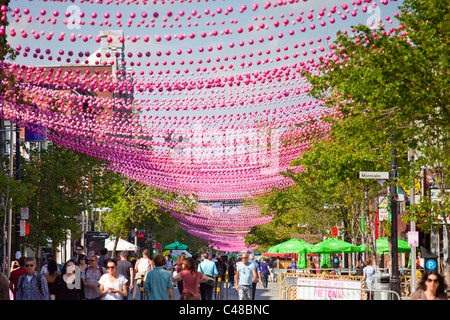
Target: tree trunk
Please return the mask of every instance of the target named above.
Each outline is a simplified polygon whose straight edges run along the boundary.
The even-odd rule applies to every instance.
[[[119,239],[120,238],[116,237],[115,240],[112,253],[111,256],[111,258],[115,259],[116,254],[116,250]]]

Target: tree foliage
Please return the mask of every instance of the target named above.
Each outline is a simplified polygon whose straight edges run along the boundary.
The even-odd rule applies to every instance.
[[[305,70],[305,76],[312,85],[309,93],[312,98],[322,102],[322,107],[337,111],[322,120],[332,125],[328,137],[311,143],[311,148],[303,153],[292,165],[304,166],[302,173],[286,172],[295,182],[293,189],[297,196],[287,197],[297,209],[299,216],[304,214],[326,226],[326,220],[321,220],[319,213],[329,213],[329,218],[347,221],[345,230],[351,233],[350,226],[359,222],[362,213],[366,219],[370,216],[367,203],[379,192],[379,186],[357,179],[357,171],[389,171],[391,151],[395,149],[399,175],[397,183],[409,189],[415,179],[421,180],[424,167],[439,191],[439,201],[431,201],[424,198],[410,210],[410,218],[430,225],[440,214],[443,222],[449,216],[448,181],[450,164],[449,129],[450,124],[449,89],[449,29],[448,24],[449,10],[448,1],[405,0],[397,17],[400,27],[387,29],[380,25],[375,31],[364,25],[353,26],[350,31],[340,31],[336,40],[330,47],[333,51],[328,53],[310,68]],[[285,213],[276,207],[270,206],[277,218]],[[269,195],[262,201],[268,205],[277,196]],[[414,163],[410,162],[407,155],[412,149],[415,154]],[[360,228],[370,226],[369,220],[359,226],[362,233],[367,231]],[[283,191],[286,195],[294,191]]]
[[[35,249],[39,246],[46,247],[56,246],[66,240],[68,235],[76,236],[80,234],[80,215],[83,211],[92,209],[91,196],[92,191],[98,184],[98,180],[92,176],[96,170],[101,170],[101,163],[95,159],[49,143],[48,148],[37,151],[31,150],[29,161],[25,161],[21,173],[21,181],[35,187],[35,191],[27,204],[30,211],[30,234],[23,238],[23,243]]]
[[[345,143],[352,143],[368,151],[370,150],[386,156],[394,147],[397,151],[399,182],[409,189],[415,179],[421,179],[424,168],[439,192],[440,201],[434,202],[432,211],[430,202],[425,199],[409,212],[414,216],[428,214],[434,217],[426,220],[431,223],[437,216],[449,217],[448,202],[448,180],[450,164],[449,134],[450,130],[449,83],[449,30],[447,25],[449,13],[448,3],[440,1],[427,1],[409,0],[404,2],[402,14],[398,17],[400,28],[386,30],[382,28],[374,31],[362,25],[353,28],[352,33],[341,32],[335,44],[337,49],[332,56],[320,63],[317,71],[310,73],[307,77],[314,87],[311,91],[312,96],[323,100],[328,108],[338,106],[342,116],[330,119],[333,123],[333,131],[345,138]],[[407,153],[414,151],[414,163],[407,162]],[[350,118],[346,123],[342,118]]]

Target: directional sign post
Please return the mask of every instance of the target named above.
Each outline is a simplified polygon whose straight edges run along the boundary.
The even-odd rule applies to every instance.
[[[390,280],[390,289],[398,293],[400,292],[400,285],[398,271],[398,243],[397,234],[398,230],[397,221],[397,197],[396,186],[392,183],[397,175],[397,167],[395,155],[396,155],[396,149],[391,150],[391,172],[373,172],[359,171],[359,179],[364,179],[391,180],[390,191],[390,201],[391,223],[391,262],[392,274]]]
[[[385,180],[389,179],[389,172],[372,172],[360,171],[359,174],[359,178],[364,179],[374,179]]]

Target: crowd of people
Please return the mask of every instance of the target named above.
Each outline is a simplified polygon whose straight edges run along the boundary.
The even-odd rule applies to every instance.
[[[180,299],[217,300],[224,298],[224,285],[239,291],[239,299],[246,300],[255,299],[255,289],[258,282],[266,288],[273,264],[264,259],[258,262],[254,260],[254,256],[246,254],[239,258],[210,255],[206,253],[201,254],[200,258],[196,256],[188,257],[182,252],[175,261],[170,255],[166,256],[160,254],[150,257],[147,249],[143,250],[141,257],[136,260],[125,251],[121,252],[115,259],[108,257],[106,248],[96,253],[84,254],[82,246],[77,246],[75,254],[61,266],[50,254],[39,271],[36,259],[32,257],[23,257],[14,261],[11,267],[9,279],[0,271],[0,287],[2,300],[119,300],[136,299],[138,290],[141,290],[141,299],[152,300],[175,299],[174,288],[178,289]]]
[[[231,257],[227,260],[222,256],[217,256],[204,253],[199,257],[195,255],[189,257],[184,254],[179,255],[176,260],[159,253],[150,258],[148,250],[142,251],[142,257],[136,260],[125,251],[120,253],[116,259],[109,258],[106,251],[102,250],[97,254],[92,253],[86,256],[82,247],[78,245],[76,254],[60,267],[50,254],[38,273],[36,259],[32,257],[22,257],[13,263],[9,279],[0,271],[0,300],[119,300],[136,299],[138,289],[142,292],[140,299],[149,300],[174,300],[176,287],[181,300],[224,300],[224,286],[234,289],[238,292],[239,300],[255,300],[256,286],[260,284],[267,289],[269,280],[274,278],[274,260],[263,258],[256,262],[254,255],[245,253],[240,257]],[[439,272],[426,270],[411,299],[430,300],[447,300],[447,284]],[[362,274],[369,285],[375,271],[369,259],[362,270]]]

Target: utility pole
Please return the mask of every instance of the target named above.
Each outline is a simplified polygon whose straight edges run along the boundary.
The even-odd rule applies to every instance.
[[[400,282],[399,278],[398,257],[398,237],[397,214],[397,184],[395,183],[397,178],[397,168],[396,155],[397,151],[394,147],[391,151],[391,173],[390,178],[391,182],[390,187],[390,201],[391,223],[391,270],[390,285],[390,289],[400,294]]]
[[[19,182],[21,178],[20,171],[20,128],[17,122],[16,127],[16,137],[15,141],[16,145],[16,164],[15,179]],[[21,219],[19,207],[17,205],[16,209],[15,228],[16,228],[15,237],[15,252],[19,252],[20,250],[20,221]]]
[[[411,259],[410,257],[411,263],[411,293],[415,292],[416,288],[416,248],[415,246],[411,246]],[[414,206],[415,200],[415,189],[414,185],[415,185],[414,175],[411,176],[413,176],[412,181],[412,186],[410,189],[410,207]],[[416,230],[416,225],[415,221],[411,221],[410,226],[411,232],[415,232]],[[411,149],[410,153],[410,157],[411,167],[413,168],[412,163],[413,165],[414,159],[414,153]]]

